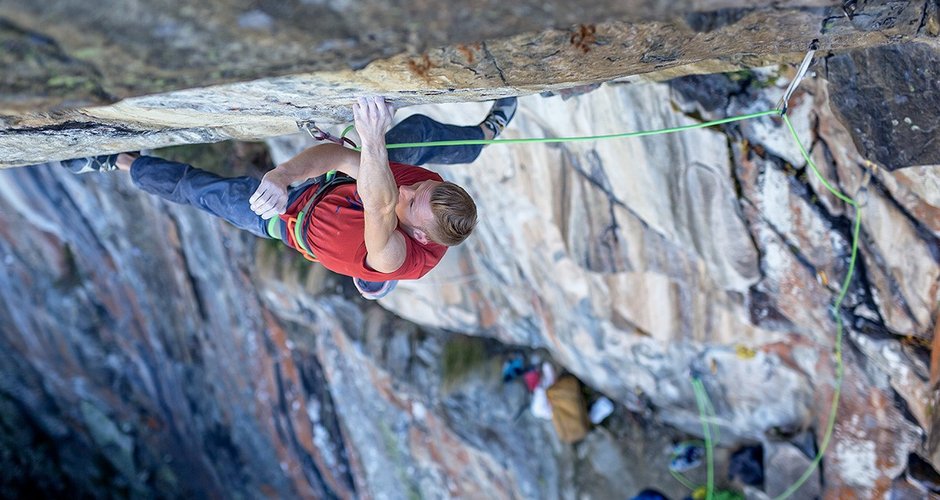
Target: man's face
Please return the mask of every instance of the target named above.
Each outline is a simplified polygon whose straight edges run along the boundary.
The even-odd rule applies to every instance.
[[[426,180],[415,184],[399,187],[399,198],[396,213],[402,226],[412,232],[416,229],[420,230],[427,234],[428,229],[436,223],[431,207],[430,200],[432,191],[441,182],[430,180]]]

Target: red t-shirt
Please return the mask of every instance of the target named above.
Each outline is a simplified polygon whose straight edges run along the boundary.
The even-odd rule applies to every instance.
[[[421,278],[442,260],[447,247],[433,242],[423,245],[409,236],[400,228],[406,243],[406,258],[401,267],[394,272],[385,274],[373,270],[366,263],[367,252],[364,237],[364,218],[363,205],[354,182],[333,187],[313,208],[306,235],[309,248],[322,265],[334,272],[371,281],[383,281]],[[421,167],[389,162],[397,186],[405,186],[428,180],[442,181],[441,175]],[[291,216],[296,216],[317,190],[318,185],[311,185],[287,210],[281,217],[285,220]]]

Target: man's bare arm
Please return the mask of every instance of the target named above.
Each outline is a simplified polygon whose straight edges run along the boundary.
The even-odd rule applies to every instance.
[[[383,98],[360,98],[353,108],[356,128],[362,142],[362,149],[357,180],[358,193],[363,202],[365,226],[364,234],[367,251],[366,263],[380,273],[391,273],[401,267],[405,260],[407,248],[404,235],[396,229],[399,222],[395,210],[398,200],[398,189],[389,166],[384,135],[391,123],[393,111],[390,105],[386,104]]]
[[[251,209],[263,218],[268,219],[286,211],[288,196],[288,188],[292,184],[322,175],[333,169],[339,170],[354,178],[358,177],[359,161],[359,153],[336,144],[325,144],[306,149],[291,159],[265,174],[257,190],[250,198]]]
[[[355,178],[358,172],[359,164],[359,152],[336,144],[329,143],[316,146],[306,149],[270,172],[277,172],[291,183],[300,182],[326,173],[331,170],[339,170]]]

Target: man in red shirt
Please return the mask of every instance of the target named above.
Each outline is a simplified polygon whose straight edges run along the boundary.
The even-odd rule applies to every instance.
[[[499,99],[481,125],[465,127],[442,124],[422,115],[413,115],[387,132],[395,110],[381,98],[360,98],[353,108],[356,128],[362,142],[361,153],[332,143],[311,147],[266,174],[262,180],[250,177],[225,178],[187,165],[154,157],[126,154],[63,161],[63,165],[77,173],[118,169],[130,171],[133,182],[141,189],[173,202],[195,206],[261,237],[278,239],[335,272],[351,276],[365,298],[376,299],[388,293],[399,279],[419,279],[440,262],[448,246],[455,246],[467,238],[477,222],[476,206],[466,191],[429,170],[416,166],[428,163],[452,164],[473,162],[483,147],[479,145],[386,149],[386,144],[425,142],[460,139],[488,139],[497,136],[513,117],[516,107],[516,98]],[[349,177],[344,181],[327,181],[324,174],[335,169]]]

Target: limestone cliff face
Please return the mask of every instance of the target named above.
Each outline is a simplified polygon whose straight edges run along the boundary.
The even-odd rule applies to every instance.
[[[472,185],[486,216],[479,235],[453,255],[453,265],[429,275],[427,281],[406,283],[383,304],[411,319],[438,317],[437,326],[469,332],[482,331],[509,343],[540,345],[550,350],[566,367],[621,402],[648,400],[666,421],[693,432],[698,423],[689,375],[705,373],[729,439],[766,440],[769,430],[820,427],[831,397],[835,324],[828,310],[846,271],[852,215],[812,177],[782,122],[764,118],[731,127],[727,136],[710,129],[632,141],[568,144],[556,147],[489,148],[476,165],[447,169],[454,180]],[[886,491],[930,424],[932,403],[921,358],[905,339],[931,337],[936,320],[939,281],[936,167],[890,171],[868,168],[829,108],[825,81],[810,81],[791,110],[796,128],[830,181],[864,202],[860,268],[842,312],[848,326],[848,343],[874,359],[861,363],[849,347],[847,383],[830,460],[851,462],[855,449],[871,449],[870,476],[862,484],[840,477],[839,468],[826,469],[827,485],[865,491]],[[744,90],[717,109],[698,99],[697,88],[735,88],[725,76],[676,81],[670,85],[608,86],[580,100],[527,99],[510,136],[575,136],[623,130],[645,130],[692,123],[689,114],[718,117],[771,107],[781,89]],[[915,421],[910,423],[879,394],[878,389],[902,394]],[[740,356],[742,347],[757,350],[754,356]],[[479,168],[493,169],[481,183]]]
[[[0,170],[0,483],[5,494],[86,492],[91,495],[358,498],[566,498],[623,496],[654,484],[677,498],[683,490],[667,473],[669,441],[702,432],[689,377],[700,376],[716,409],[722,449],[761,442],[770,472],[764,492],[778,495],[803,472],[825,426],[834,387],[834,322],[830,306],[846,274],[855,214],[814,179],[782,121],[764,117],[718,128],[640,139],[555,145],[490,146],[475,164],[437,169],[475,195],[483,217],[478,232],[422,281],[404,283],[377,307],[354,299],[348,283],[276,245],[255,239],[203,214],[140,194],[122,174],[75,177],[50,164]],[[232,84],[244,73],[209,74],[201,83],[223,85],[182,91],[200,74],[181,69],[178,81],[120,87],[127,95],[168,90],[99,107],[26,114],[8,105],[0,141],[4,167],[133,148],[293,133],[295,119],[346,120],[348,103],[361,92],[387,92],[403,104],[462,101],[620,78],[578,98],[525,96],[506,137],[575,136],[655,129],[773,108],[794,71],[788,65],[651,83],[629,76],[649,72],[649,79],[737,68],[742,63],[799,59],[809,39],[818,38],[837,54],[819,60],[791,103],[790,118],[828,182],[863,204],[858,270],[840,314],[846,323],[845,380],[833,437],[821,469],[796,497],[879,498],[916,492],[921,459],[940,467],[935,388],[929,384],[928,344],[936,336],[940,281],[940,173],[934,163],[930,105],[935,79],[920,63],[936,51],[935,3],[866,2],[849,13],[792,1],[783,13],[729,1],[722,12],[690,15],[679,25],[645,2],[648,25],[598,18],[594,31],[546,31],[382,60],[354,73],[338,62],[302,69],[316,72]],[[499,360],[507,344],[540,351],[618,403],[614,417],[575,448],[557,442],[550,425],[529,415],[523,387],[498,382]],[[3,35],[38,30],[36,21],[75,11],[62,1],[47,13],[9,4],[0,5]],[[476,123],[488,108],[482,103],[405,107],[397,118],[419,111],[450,122]],[[230,19],[233,40],[280,19],[263,6]],[[296,133],[268,141],[276,163],[311,143]],[[465,374],[447,375],[454,352],[473,361]],[[449,28],[433,29],[432,43],[460,42]],[[82,104],[109,102],[117,90],[98,101],[80,92],[68,98]],[[219,13],[191,8],[175,15],[196,20]],[[32,101],[11,90],[3,94],[43,109],[49,95]],[[189,29],[167,12],[167,29]],[[509,36],[512,28],[494,26],[492,37]],[[281,74],[267,65],[251,78]],[[910,43],[882,46],[886,35]],[[120,72],[101,71],[105,83]]]

